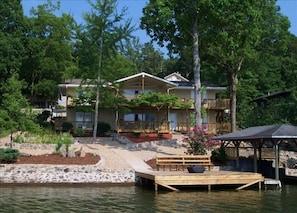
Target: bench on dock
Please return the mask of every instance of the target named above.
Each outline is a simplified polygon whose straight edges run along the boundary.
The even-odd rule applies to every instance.
[[[161,167],[164,171],[168,168],[171,172],[172,171],[184,170],[188,168],[186,167],[198,165],[206,167],[210,170],[210,168],[214,166],[213,165],[211,161],[211,156],[209,155],[187,155],[183,156],[157,156],[156,159],[156,166],[158,171],[159,171]]]

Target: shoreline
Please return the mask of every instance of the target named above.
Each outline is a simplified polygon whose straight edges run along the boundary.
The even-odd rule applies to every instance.
[[[7,184],[30,184],[28,185],[67,184],[105,185],[108,184],[135,185],[137,182],[137,177],[135,177],[135,170],[153,169],[144,162],[155,157],[157,155],[183,154],[184,150],[178,142],[182,141],[177,138],[166,140],[154,141],[139,143],[133,143],[128,141],[121,143],[124,139],[121,137],[116,139],[110,138],[98,138],[95,144],[89,142],[91,138],[74,138],[73,149],[78,149],[82,148],[86,152],[90,152],[100,156],[100,160],[97,164],[87,165],[62,165],[40,164],[0,164],[0,185]],[[22,153],[37,155],[52,152],[54,145],[36,144],[14,144],[13,148],[17,148]]]
[[[118,186],[122,187],[131,186],[135,186],[135,183],[0,183],[0,188],[11,187],[20,187],[18,186],[27,187],[53,187],[53,188],[62,186],[69,187],[77,187],[79,188],[83,186],[86,187],[98,186],[103,187]]]
[[[77,166],[71,165],[57,165],[35,164],[0,164],[0,183],[38,183],[42,184],[53,183],[135,183],[135,171],[132,169],[102,169],[96,165],[81,165]]]

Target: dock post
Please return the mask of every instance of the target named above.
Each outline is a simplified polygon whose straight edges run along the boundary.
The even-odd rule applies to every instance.
[[[209,193],[211,190],[211,185],[209,183],[208,188]]]

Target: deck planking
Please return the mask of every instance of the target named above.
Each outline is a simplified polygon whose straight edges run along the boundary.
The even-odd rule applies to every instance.
[[[175,191],[178,190],[175,186],[208,186],[209,191],[213,185],[242,185],[236,189],[240,190],[250,186],[258,183],[259,190],[261,189],[261,185],[264,181],[264,177],[258,173],[247,172],[227,171],[206,171],[203,173],[189,173],[186,171],[159,171],[147,170],[143,171],[136,171],[135,174],[139,178],[153,181],[155,185],[155,190],[157,191],[159,185]]]

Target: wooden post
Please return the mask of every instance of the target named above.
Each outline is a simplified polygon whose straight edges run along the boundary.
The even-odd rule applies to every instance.
[[[278,180],[279,180],[279,142],[277,142],[279,141],[275,142],[275,179]]]
[[[260,139],[258,146],[259,159],[258,157],[259,161],[259,166],[258,167],[261,174],[262,172],[263,167],[262,164],[262,153],[263,139]]]
[[[254,164],[253,162],[254,166],[254,172],[257,173],[257,142],[255,142],[254,144],[253,142],[254,156]]]
[[[236,152],[236,168],[239,169],[239,150],[240,142],[235,141],[237,142],[235,142]]]

